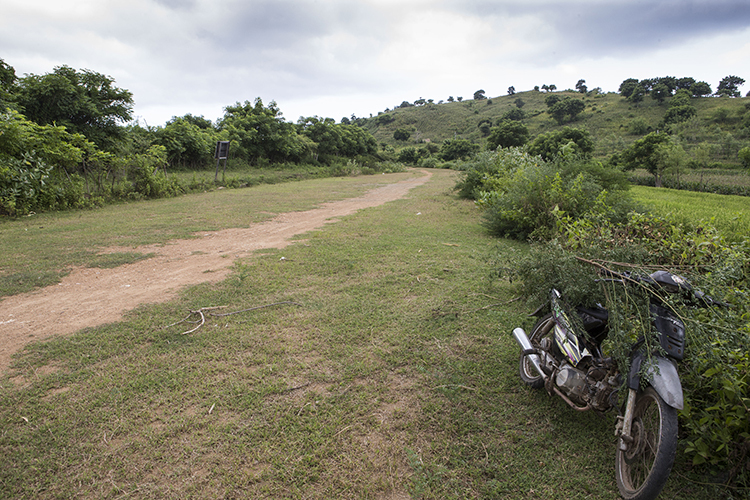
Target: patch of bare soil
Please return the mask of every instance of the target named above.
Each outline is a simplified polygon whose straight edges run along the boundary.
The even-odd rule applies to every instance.
[[[226,277],[235,259],[262,248],[282,248],[289,244],[292,237],[318,228],[340,217],[352,214],[361,209],[377,206],[401,198],[411,189],[427,182],[432,174],[424,170],[424,176],[376,188],[361,197],[323,204],[319,209],[281,214],[272,220],[245,228],[199,233],[195,239],[173,241],[166,245],[152,245],[140,247],[133,251],[156,254],[152,258],[111,269],[84,268],[75,270],[58,284],[33,292],[4,298],[0,307],[0,373],[9,368],[12,355],[30,342],[120,320],[124,313],[144,303],[159,303],[173,299],[183,286],[220,281]]]

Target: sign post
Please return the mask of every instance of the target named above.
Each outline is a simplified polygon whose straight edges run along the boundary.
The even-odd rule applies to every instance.
[[[217,141],[215,153],[215,158],[217,161],[216,167],[215,178],[214,182],[217,182],[218,175],[218,171],[221,160],[224,160],[223,181],[225,175],[226,167],[228,159],[228,153],[229,149],[230,141]]]

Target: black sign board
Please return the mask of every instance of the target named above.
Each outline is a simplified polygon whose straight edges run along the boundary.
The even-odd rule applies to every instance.
[[[217,141],[215,153],[215,159],[219,160],[224,159],[225,161],[228,157],[228,153],[230,141]]]

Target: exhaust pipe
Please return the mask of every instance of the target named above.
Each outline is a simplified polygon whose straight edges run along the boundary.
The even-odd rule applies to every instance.
[[[514,338],[521,348],[524,356],[528,357],[534,367],[541,377],[546,380],[548,377],[541,368],[540,360],[536,350],[531,344],[527,335],[522,328],[515,328],[512,333]]]

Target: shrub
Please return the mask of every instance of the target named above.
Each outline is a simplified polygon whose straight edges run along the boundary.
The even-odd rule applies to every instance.
[[[478,155],[464,172],[456,187],[460,196],[476,199],[479,206],[485,209],[484,216],[485,224],[492,234],[519,239],[550,239],[555,232],[558,218],[564,216],[575,219],[590,211],[606,213],[608,217],[623,217],[631,206],[625,193],[628,183],[620,171],[580,158],[566,158],[553,162],[546,162],[519,149],[512,148],[491,154]]]

